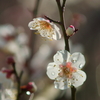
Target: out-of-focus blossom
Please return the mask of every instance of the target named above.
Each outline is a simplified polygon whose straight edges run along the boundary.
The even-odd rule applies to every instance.
[[[33,100],[34,94],[33,92],[30,96],[29,100]]]
[[[45,64],[46,59],[51,55],[53,50],[52,49],[51,47],[46,44],[42,44],[44,45],[41,45],[39,49],[33,57],[31,62],[31,66],[34,66],[36,68],[42,67],[40,66],[43,65],[44,62]],[[43,52],[45,52],[45,56],[44,53]],[[39,63],[36,62],[40,61],[39,62]],[[41,56],[40,57],[40,55],[41,55]]]
[[[40,36],[45,37],[51,40],[54,40],[52,39],[57,40],[61,38],[61,36],[60,31],[58,27],[52,22],[50,22],[50,21],[40,17],[38,18],[34,18],[33,21],[29,22],[28,27],[29,25],[30,30],[37,30],[37,32],[35,33],[42,35]]]
[[[10,64],[14,64],[15,62],[13,57],[8,57],[7,59],[7,63]]]
[[[24,33],[20,33],[17,37],[15,41],[19,44],[22,45],[24,45],[28,43],[28,38],[26,34]]]
[[[70,25],[66,30],[66,32],[67,36],[71,36],[74,35],[77,30],[73,25]]]
[[[6,74],[2,72],[0,72],[0,84],[2,84],[2,86],[4,89],[9,88],[10,88],[12,83],[11,79],[6,78]]]
[[[15,31],[16,31],[14,27],[15,26],[13,26],[9,24],[4,24],[6,25],[0,25],[0,49],[2,49],[7,42],[12,39],[13,39],[16,33]]]
[[[16,100],[17,94],[17,90],[12,88],[8,89],[5,89],[3,93],[3,97],[4,99],[2,100]]]
[[[34,82],[29,82],[28,84],[20,87],[22,91],[26,91],[27,94],[33,93],[37,90],[37,87]],[[29,92],[30,93],[28,93],[28,92]]]
[[[0,100],[16,100],[14,99],[9,98],[6,94],[6,90],[12,91],[11,90],[11,89],[13,85],[13,84],[12,80],[7,78],[5,73],[1,72],[0,73]],[[9,93],[10,95],[10,92]]]
[[[79,27],[80,25],[85,23],[86,21],[87,20],[85,15],[78,13],[74,13],[72,17],[71,24],[75,26],[75,27]]]
[[[0,34],[0,49],[4,51],[4,52],[9,54],[13,54],[14,57],[17,62],[17,63],[21,63],[21,64],[25,62],[26,60],[30,55],[30,51],[27,45],[28,41],[28,37],[25,33],[23,28],[21,27],[15,28],[14,26],[10,25],[2,25],[4,26],[0,26],[0,31],[1,29]]]
[[[4,24],[6,25],[0,25],[0,38],[1,36],[4,37],[15,35],[15,29],[16,31],[15,27],[9,24]]]
[[[14,70],[4,69],[6,70],[2,70],[2,72],[6,74],[6,78],[10,78],[11,76],[14,72]]]
[[[14,41],[11,41],[7,43],[3,49],[4,51],[10,53],[14,54],[15,58],[18,62],[23,62],[30,56],[30,52],[29,48],[25,45],[20,45]]]
[[[81,71],[81,70],[85,64],[85,60],[84,56],[80,53],[78,52],[74,53],[71,55],[68,51],[64,50],[63,51],[59,51],[55,54],[53,58],[54,60],[54,62],[48,64],[47,69],[47,74],[50,79],[55,80],[54,82],[55,88],[63,90],[68,88],[72,86],[77,87],[83,84],[86,79],[86,75],[85,72]]]

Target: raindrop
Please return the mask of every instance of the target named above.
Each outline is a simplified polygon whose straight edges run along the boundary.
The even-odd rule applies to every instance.
[[[80,64],[79,66],[80,70],[83,66],[83,64]]]
[[[59,84],[57,83],[55,83],[55,88],[59,88]]]
[[[50,73],[54,76],[55,74],[55,72]]]

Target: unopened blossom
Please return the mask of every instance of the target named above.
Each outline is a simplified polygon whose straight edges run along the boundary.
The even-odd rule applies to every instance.
[[[37,87],[34,82],[30,82],[26,85],[24,85],[20,87],[22,91],[27,91],[25,92],[29,91],[30,93],[34,93],[37,89]]]
[[[15,64],[14,58],[12,57],[8,57],[7,59],[7,63],[10,64]]]
[[[63,51],[59,51],[55,54],[53,58],[54,62],[49,63],[47,67],[47,74],[50,79],[55,80],[54,82],[55,88],[63,90],[71,87],[72,86],[77,87],[83,84],[86,79],[86,75],[85,72],[84,72],[81,70],[85,64],[85,59],[83,55],[82,54],[78,52],[74,53],[71,55],[68,51],[64,50]]]
[[[2,72],[6,74],[6,78],[10,78],[13,73],[14,75],[14,70],[4,69],[6,70],[2,70]]]
[[[4,89],[9,88],[11,87],[12,83],[11,79],[9,79],[7,78],[5,73],[1,72],[0,73],[0,84]]]
[[[17,98],[17,90],[12,88],[8,89],[6,89],[4,90],[4,94],[5,96],[3,100],[16,100]]]
[[[40,17],[38,18],[34,18],[33,21],[29,22],[28,27],[29,25],[30,30],[35,30],[38,32],[35,32],[39,34],[43,37],[45,37],[51,40],[54,40],[52,39],[57,40],[61,38],[61,36],[60,31],[58,27],[52,22],[50,22],[50,21]]]
[[[70,25],[66,30],[66,32],[67,36],[71,36],[75,34],[77,30],[78,31],[78,29],[77,29],[72,25]]]

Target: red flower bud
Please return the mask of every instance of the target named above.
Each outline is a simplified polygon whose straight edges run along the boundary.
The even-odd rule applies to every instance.
[[[2,70],[3,73],[6,73],[6,77],[8,78],[12,77],[10,76],[15,72],[12,70],[5,69],[7,70]]]
[[[67,36],[71,36],[75,34],[77,30],[78,31],[78,29],[77,29],[72,25],[70,25],[66,30],[66,32]]]
[[[34,82],[29,82],[28,84],[20,87],[23,91],[28,91],[32,93],[34,93],[37,89],[37,88]]]
[[[7,59],[7,63],[10,64],[15,64],[14,58],[12,57],[8,57]]]

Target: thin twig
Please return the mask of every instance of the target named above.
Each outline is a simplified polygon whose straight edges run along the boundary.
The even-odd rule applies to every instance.
[[[65,8],[66,0],[63,0],[62,8],[64,9]]]
[[[62,7],[60,1],[61,0],[56,0],[58,6],[60,18],[61,26],[63,32],[65,44],[65,50],[70,51],[69,48],[69,41],[68,43],[69,36],[67,36],[66,31],[65,23],[63,22],[65,22],[64,19],[64,12],[65,4],[66,0],[63,0],[63,2]],[[71,88],[72,98],[72,100],[75,100],[76,99],[75,95],[76,97],[76,89],[73,85]]]
[[[56,21],[52,19],[47,16],[44,16],[44,17],[52,22],[59,24],[62,24],[58,21]]]
[[[72,95],[71,98],[72,96],[71,100],[76,100],[76,89],[73,85],[71,88],[71,93]]]
[[[17,84],[18,82],[17,86],[18,84],[17,89],[17,96],[16,100],[19,100],[20,96],[20,90],[21,92],[20,88],[21,82],[20,81],[20,77],[19,77],[15,67],[15,63],[13,63],[12,67],[13,67],[15,75],[17,79]]]
[[[19,77],[21,81],[21,79],[23,74],[23,69],[20,73]]]
[[[58,6],[60,18],[61,26],[63,32],[65,44],[65,50],[69,51],[69,45],[68,41],[69,37],[68,36],[67,37],[65,24],[64,21],[65,23],[64,18],[64,12],[62,7],[61,6],[60,0],[56,0]],[[63,5],[65,5],[64,3]]]

